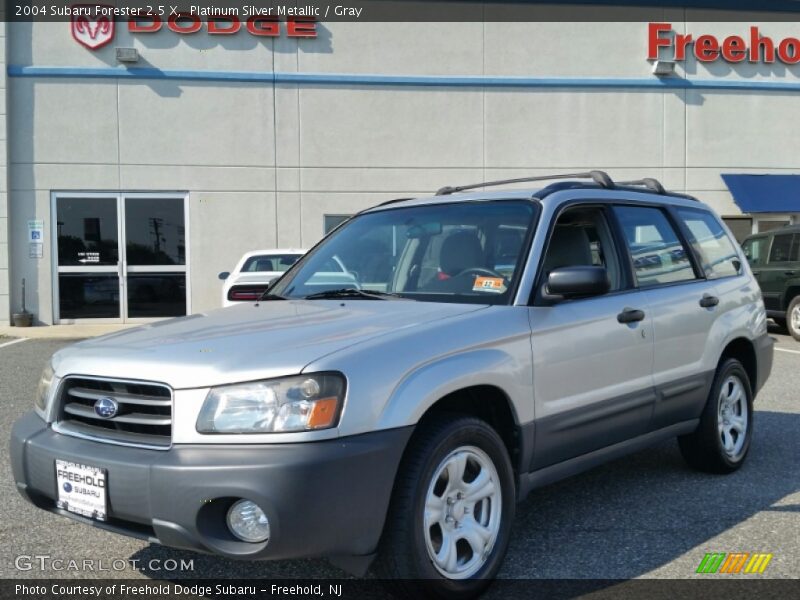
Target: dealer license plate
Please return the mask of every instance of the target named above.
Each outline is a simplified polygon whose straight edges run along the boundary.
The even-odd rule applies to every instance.
[[[106,475],[105,469],[56,459],[55,463],[58,492],[57,506],[62,509],[94,519],[105,521],[107,517]]]

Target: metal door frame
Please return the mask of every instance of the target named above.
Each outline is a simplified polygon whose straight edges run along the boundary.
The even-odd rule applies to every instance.
[[[191,314],[190,237],[188,192],[142,192],[94,191],[90,192],[72,191],[51,191],[51,260],[53,324],[103,324],[146,323],[160,320],[169,317],[128,318],[127,283],[128,273],[160,273],[173,272],[185,273],[186,281],[186,313]],[[115,266],[59,266],[58,257],[57,201],[61,198],[104,198],[116,202],[119,263]],[[125,208],[125,201],[146,198],[173,198],[182,200],[184,209],[185,255],[185,265],[168,265],[128,266],[126,253]],[[117,273],[119,289],[119,316],[115,318],[93,318],[61,319],[59,300],[60,296],[59,283],[59,273]]]

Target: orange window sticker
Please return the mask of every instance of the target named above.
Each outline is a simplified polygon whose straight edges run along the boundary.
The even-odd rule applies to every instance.
[[[488,277],[477,277],[473,285],[473,291],[479,291],[495,293],[503,293],[507,289],[502,278]]]

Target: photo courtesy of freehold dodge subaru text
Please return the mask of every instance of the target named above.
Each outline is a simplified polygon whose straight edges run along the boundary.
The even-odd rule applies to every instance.
[[[12,5],[1,26],[5,176],[0,178],[0,424],[5,435],[0,597],[35,598],[510,598],[794,596],[800,594],[800,437],[800,347],[793,318],[800,292],[800,123],[800,4],[657,1],[513,2],[178,3],[171,5],[69,3]]]

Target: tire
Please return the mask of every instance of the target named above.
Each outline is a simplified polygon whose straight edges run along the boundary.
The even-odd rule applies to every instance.
[[[701,415],[699,426],[693,433],[679,437],[678,442],[683,457],[690,466],[704,472],[724,474],[733,472],[741,467],[749,451],[753,426],[753,397],[748,376],[741,363],[737,359],[729,358],[722,361],[718,368],[705,406]]]
[[[788,332],[787,323],[786,319],[785,318],[777,317],[772,317],[773,322],[775,323],[781,332]]]
[[[400,465],[375,566],[376,575],[385,580],[392,592],[402,597],[429,597],[451,599],[475,598],[489,585],[499,569],[507,550],[516,501],[513,470],[506,447],[496,431],[481,419],[457,415],[438,415],[419,424]],[[469,501],[469,484],[474,484],[480,476],[496,483],[491,493],[487,484],[479,483],[475,503]],[[457,484],[451,484],[449,473],[460,473]],[[483,545],[483,556],[473,550],[474,545]],[[455,552],[454,562],[445,560]],[[476,522],[484,526],[481,531],[475,527]],[[438,551],[438,562],[433,561]]]
[[[787,310],[786,323],[786,327],[791,336],[796,340],[800,342],[800,296],[796,296],[790,303]]]

